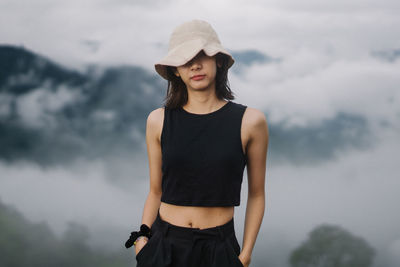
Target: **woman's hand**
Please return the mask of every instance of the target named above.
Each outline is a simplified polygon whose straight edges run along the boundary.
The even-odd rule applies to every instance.
[[[244,267],[249,267],[251,260],[250,258],[246,257],[242,254],[240,254],[239,257],[239,259],[242,263]]]
[[[135,250],[136,256],[140,251],[144,246],[145,246],[148,241],[148,239],[146,238],[140,238],[142,239],[138,240],[135,246]]]

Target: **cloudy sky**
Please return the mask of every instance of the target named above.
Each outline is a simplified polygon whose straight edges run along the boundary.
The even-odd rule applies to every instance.
[[[153,65],[166,54],[170,32],[180,23],[194,18],[208,20],[217,31],[224,46],[234,52],[256,50],[271,58],[280,60],[255,63],[230,74],[231,89],[237,94],[237,101],[263,111],[269,123],[271,135],[270,144],[281,155],[294,153],[303,157],[304,161],[278,160],[277,154],[269,153],[266,177],[267,206],[264,220],[254,252],[254,261],[268,263],[272,266],[285,266],[288,253],[300,244],[315,226],[325,222],[341,225],[355,234],[364,238],[379,251],[375,266],[398,266],[400,262],[400,216],[396,204],[400,201],[397,157],[400,146],[400,15],[400,2],[392,0],[323,1],[319,0],[213,1],[186,1],[182,0],[152,1],[105,0],[65,1],[44,0],[28,1],[0,0],[0,43],[22,46],[72,69],[84,70],[86,65],[139,65],[154,73]],[[56,232],[61,233],[68,221],[73,220],[87,224],[92,223],[94,232],[107,232],[117,248],[118,238],[124,239],[125,232],[140,223],[142,208],[148,187],[146,154],[139,152],[128,159],[119,159],[114,162],[92,161],[43,170],[30,162],[11,164],[0,162],[0,199],[6,203],[14,205],[33,221],[46,220]],[[237,208],[235,216],[238,235],[241,242],[247,191],[246,176],[243,185],[241,206]],[[284,137],[299,141],[296,147],[274,147],[274,141]],[[313,143],[316,138],[323,141],[331,153],[322,153],[320,160],[310,156],[310,150],[319,151],[321,141]],[[109,177],[120,177],[116,182]],[[301,146],[303,140],[308,146]]]

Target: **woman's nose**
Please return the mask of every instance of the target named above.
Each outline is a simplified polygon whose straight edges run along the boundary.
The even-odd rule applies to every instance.
[[[193,70],[201,68],[201,62],[200,64],[199,60],[193,60],[195,61],[191,62],[190,68],[192,69],[190,70]]]

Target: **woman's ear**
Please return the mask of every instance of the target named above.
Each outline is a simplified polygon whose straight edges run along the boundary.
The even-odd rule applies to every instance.
[[[215,58],[216,60],[216,64],[218,68],[221,68],[222,66],[222,58],[221,60],[220,56],[217,55]]]
[[[178,68],[174,68],[173,70],[175,75],[178,77],[180,77],[180,75],[177,69]]]

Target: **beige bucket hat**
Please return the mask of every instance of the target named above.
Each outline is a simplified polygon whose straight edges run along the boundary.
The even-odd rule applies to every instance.
[[[155,64],[155,68],[158,74],[160,74],[163,78],[168,80],[167,71],[167,66],[172,66],[177,67],[185,64],[197,55],[202,50],[209,56],[213,56],[218,53],[222,53],[228,56],[229,59],[228,64],[228,69],[234,64],[234,60],[232,56],[221,44],[216,32],[208,22],[196,19],[184,23],[175,28],[170,38],[168,53],[162,60]]]

